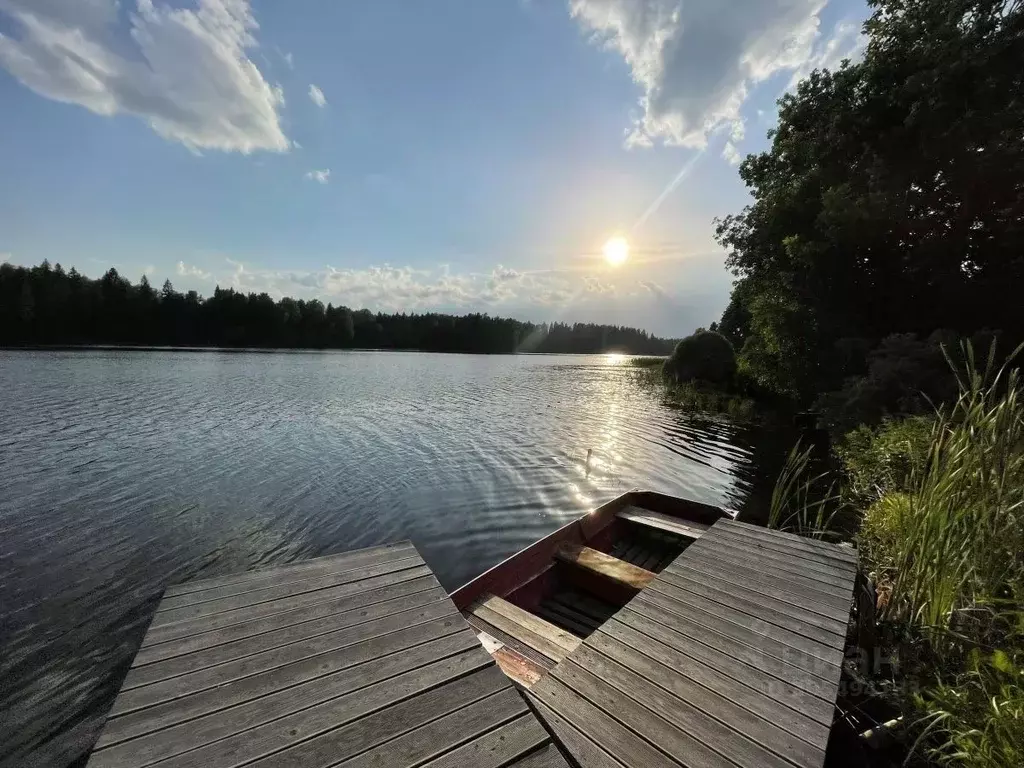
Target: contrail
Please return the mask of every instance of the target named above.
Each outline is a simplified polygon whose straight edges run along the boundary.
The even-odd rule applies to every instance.
[[[635,232],[656,212],[667,196],[673,192],[688,174],[696,163],[703,155],[705,149],[701,149],[685,163],[679,172],[670,182],[639,218],[631,228],[631,232]]]

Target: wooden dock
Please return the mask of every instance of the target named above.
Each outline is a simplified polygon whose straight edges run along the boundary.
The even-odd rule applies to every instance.
[[[557,745],[480,644],[413,546],[407,542],[305,561],[295,565],[185,583],[166,591],[88,763],[88,768],[142,768],[159,762],[159,768],[236,768],[242,766],[312,768],[371,766],[403,767],[562,768],[567,765]]]
[[[712,526],[609,620],[561,657],[527,692],[541,716],[579,765],[600,768],[820,768],[823,764],[837,696],[856,567],[856,554],[847,549],[723,519]]]
[[[479,636],[460,614],[410,542],[309,560],[289,566],[190,582],[167,589],[88,763],[88,768],[323,768],[367,766],[394,768],[567,768],[821,768],[833,719],[857,562],[851,550],[725,519],[685,532],[694,542],[658,573],[584,546],[556,551],[557,563],[620,581],[631,597],[620,610],[579,617],[583,639],[503,599],[484,594],[467,613]],[[624,520],[669,534],[673,520],[631,509]],[[494,663],[496,657],[519,683],[518,690]],[[641,552],[635,560],[652,563],[661,555]],[[500,656],[503,648],[527,670]]]

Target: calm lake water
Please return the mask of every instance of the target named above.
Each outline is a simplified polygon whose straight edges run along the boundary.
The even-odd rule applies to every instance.
[[[163,588],[172,583],[410,538],[449,590],[592,507],[637,485],[738,509],[753,518],[785,447],[779,435],[677,412],[634,383],[635,374],[619,356],[465,356],[383,352],[273,353],[93,352],[0,352],[0,765],[66,766],[89,750]],[[594,449],[588,476],[587,449]]]

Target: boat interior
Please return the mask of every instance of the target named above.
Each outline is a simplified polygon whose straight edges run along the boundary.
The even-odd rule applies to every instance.
[[[734,512],[649,491],[630,491],[584,515],[490,569],[450,596],[504,672],[520,687],[528,689],[613,615],[720,518],[735,518]]]

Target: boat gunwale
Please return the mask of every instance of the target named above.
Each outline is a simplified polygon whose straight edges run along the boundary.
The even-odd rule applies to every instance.
[[[660,512],[684,519],[690,519],[711,524],[720,519],[737,519],[738,512],[691,500],[647,490],[633,488],[573,520],[501,561],[452,592],[449,596],[461,612],[485,593],[492,593],[505,598],[530,583],[550,568],[561,545],[568,542],[586,546],[599,534],[615,522],[617,513],[629,505]],[[690,515],[683,515],[678,513],[683,506]],[[516,579],[515,573],[523,574]]]

